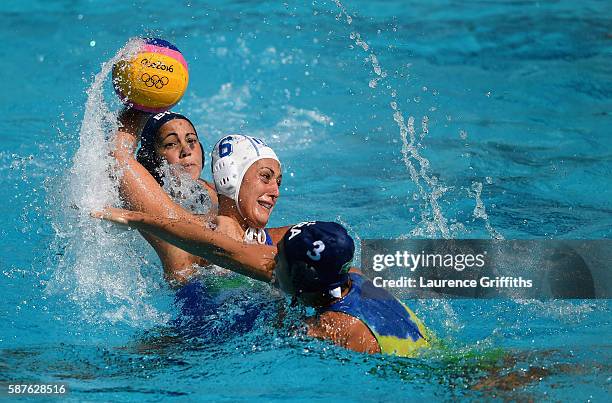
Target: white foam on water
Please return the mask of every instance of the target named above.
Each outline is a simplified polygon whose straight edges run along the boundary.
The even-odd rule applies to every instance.
[[[314,140],[321,137],[324,133],[323,129],[334,125],[332,119],[319,111],[295,107],[289,104],[284,103],[278,106],[278,110],[283,111],[283,115],[274,123],[265,127],[258,127],[248,122],[257,120],[259,111],[249,107],[253,97],[247,85],[236,86],[232,83],[224,83],[219,89],[217,93],[209,97],[197,100],[198,106],[194,109],[194,113],[199,116],[202,122],[198,131],[209,136],[208,140],[214,144],[220,137],[233,133],[242,133],[262,138],[269,144],[277,149],[304,149],[314,144]]]
[[[318,111],[294,107],[289,104],[280,108],[286,113],[271,129],[258,130],[258,135],[267,139],[269,143],[279,149],[304,149],[316,143],[325,133],[324,129],[329,126],[333,126],[333,122],[330,117],[325,115]]]
[[[527,317],[533,318],[542,317],[556,319],[564,323],[574,323],[578,322],[590,313],[597,311],[607,311],[606,300],[591,300],[587,302],[576,303],[575,301],[567,300],[556,300],[544,301],[533,299],[514,299],[513,301],[523,307]]]
[[[52,220],[55,236],[52,247],[60,250],[58,264],[47,287],[47,293],[63,296],[74,303],[80,312],[79,319],[104,325],[121,322],[137,327],[168,321],[168,315],[158,310],[147,301],[151,291],[159,288],[159,284],[141,275],[142,251],[134,251],[143,242],[137,232],[117,229],[114,225],[90,218],[90,213],[110,205],[120,206],[117,178],[111,173],[116,172],[113,159],[109,156],[110,140],[117,129],[117,115],[109,109],[104,97],[104,90],[110,79],[113,64],[119,60],[132,58],[142,45],[142,40],[133,39],[113,57],[104,63],[88,89],[84,115],[79,134],[79,147],[74,156],[71,167],[54,191],[49,203],[51,208],[58,210]]]
[[[207,98],[196,99],[197,106],[193,110],[194,114],[200,117],[197,129],[200,134],[212,135],[209,139],[213,144],[230,130],[239,131],[243,128],[248,118],[247,107],[252,97],[248,85],[235,86],[232,82],[222,84],[217,93]]]

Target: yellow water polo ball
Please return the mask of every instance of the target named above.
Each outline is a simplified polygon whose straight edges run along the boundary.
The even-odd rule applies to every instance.
[[[157,38],[144,39],[142,47],[135,57],[130,60],[122,60],[113,65],[113,84],[116,92],[122,102],[135,108],[148,112],[156,113],[168,110],[174,106],[182,97],[187,87],[189,79],[187,64],[182,54],[177,47],[167,41]]]

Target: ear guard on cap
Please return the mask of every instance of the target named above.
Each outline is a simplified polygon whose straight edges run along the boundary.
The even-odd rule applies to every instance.
[[[221,158],[213,165],[212,169],[214,178],[214,182],[218,193],[225,195],[233,195],[235,192],[235,182],[239,174],[238,169],[233,159]]]
[[[298,261],[293,264],[291,268],[292,279],[294,287],[297,291],[298,295],[304,292],[321,292],[330,291],[345,284],[348,280],[348,269],[350,266],[351,261],[346,265],[346,269],[343,268],[341,273],[330,276],[326,276],[318,269],[303,262]],[[328,277],[331,277],[335,277],[332,283]]]
[[[291,267],[292,280],[294,287],[298,292],[298,294],[305,292],[319,291],[323,289],[321,285],[321,279],[316,269],[312,266],[308,266],[305,262],[297,261]]]

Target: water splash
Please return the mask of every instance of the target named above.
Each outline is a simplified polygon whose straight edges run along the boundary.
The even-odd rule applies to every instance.
[[[120,205],[117,178],[111,173],[116,171],[113,160],[110,156],[109,140],[117,130],[117,117],[104,100],[104,91],[109,79],[113,64],[120,60],[133,57],[142,45],[142,40],[132,39],[113,57],[102,64],[100,73],[96,74],[88,90],[84,114],[79,134],[79,147],[74,156],[70,169],[51,192],[50,206],[57,211],[51,222],[56,236],[51,247],[57,251],[57,266],[47,287],[48,293],[67,297],[80,311],[80,319],[99,324],[123,322],[137,327],[166,321],[169,317],[147,302],[151,290],[159,289],[159,284],[152,283],[136,269],[142,265],[141,251],[133,251],[134,245],[143,244],[135,231],[121,231],[109,224],[94,220],[90,216],[90,212],[108,205]]]
[[[437,176],[430,174],[430,161],[421,154],[422,142],[429,133],[429,117],[425,115],[421,119],[421,131],[417,138],[415,127],[415,119],[412,115],[406,119],[398,103],[398,92],[392,85],[386,85],[390,99],[389,105],[395,122],[398,127],[402,145],[401,152],[403,161],[417,190],[413,197],[414,202],[421,202],[421,221],[410,233],[410,237],[427,237],[432,238],[440,236],[446,239],[455,237],[466,228],[454,220],[447,220],[443,213],[439,202],[447,191],[454,189],[443,184]],[[377,88],[388,76],[387,72],[383,69],[375,52],[359,32],[352,31],[349,36],[359,48],[368,53],[367,60],[370,64],[375,77],[369,81],[368,86],[373,89]],[[464,325],[458,320],[458,316],[449,302],[444,300],[437,300],[434,309],[444,311],[442,327],[453,332],[460,330]],[[484,220],[486,229],[493,239],[503,239],[502,235],[497,232],[490,224],[481,196],[482,186],[473,188],[476,201],[474,216]],[[339,0],[335,0],[335,4],[340,10],[340,15],[346,17],[347,24],[351,25],[353,21],[346,9]],[[428,311],[432,309],[432,304],[429,300],[427,305],[421,309]],[[467,133],[462,132],[460,136],[464,141],[467,137]],[[414,102],[420,102],[420,97],[415,97]],[[423,86],[422,90],[426,92],[428,88]]]
[[[353,265],[357,265],[357,262],[361,262],[361,248],[362,238],[353,227],[350,223],[346,222],[341,215],[336,216],[336,221],[342,225],[346,228],[350,236],[354,239],[355,249],[353,259]]]
[[[200,182],[191,178],[189,174],[182,170],[163,161],[159,168],[164,178],[163,185],[164,191],[171,197],[174,202],[193,214],[203,215],[210,214],[214,207],[209,194],[202,186]]]
[[[393,118],[397,125],[402,143],[402,159],[418,192],[413,198],[415,202],[421,200],[421,222],[411,232],[411,236],[423,236],[432,237],[440,235],[444,238],[450,238],[452,234],[448,225],[448,221],[444,216],[438,201],[449,189],[439,182],[438,178],[429,174],[430,161],[420,153],[421,145],[417,140],[414,125],[414,117],[410,116],[406,120],[397,101],[397,90],[387,84],[388,94],[391,98],[390,105],[393,114]],[[375,52],[359,32],[353,31],[349,36],[359,48],[368,53],[368,59],[375,77],[370,80],[368,84],[370,88],[375,88],[388,77],[387,72],[383,69]],[[345,7],[339,0],[335,0],[335,4],[340,10],[340,16],[344,16],[348,24],[352,25],[352,18]],[[421,121],[421,141],[429,132],[429,118],[425,115]]]
[[[492,227],[483,201],[481,197],[483,186],[481,182],[473,182],[472,185],[471,190],[468,189],[468,194],[475,199],[476,203],[473,213],[474,218],[483,220],[487,231],[492,239],[500,240],[504,239],[503,235],[499,233],[496,229]]]
[[[406,120],[398,102],[398,94],[396,89],[391,85],[387,83],[386,88],[391,99],[389,104],[402,141],[402,160],[408,171],[412,182],[416,185],[417,191],[413,196],[413,200],[420,203],[420,221],[410,233],[412,237],[441,237],[447,239],[457,236],[459,232],[465,231],[465,226],[455,223],[456,220],[448,220],[444,215],[440,205],[440,200],[452,187],[445,186],[438,177],[430,174],[430,161],[421,154],[422,142],[429,133],[429,117],[426,115],[421,118],[421,133],[417,136],[415,129],[415,117],[409,116]],[[359,32],[353,30],[349,36],[356,46],[368,54],[366,59],[369,63],[375,76],[369,81],[368,86],[373,89],[378,88],[380,83],[384,81],[388,75],[382,66],[376,53]],[[478,201],[473,217],[483,220],[487,231],[493,239],[503,239],[502,235],[492,227],[479,192],[468,193]],[[334,0],[335,4],[340,10],[339,19],[344,16],[348,25],[354,25],[352,18],[340,0]],[[462,130],[459,135],[465,142],[468,133]],[[418,104],[421,99],[417,96],[413,100]],[[428,91],[428,87],[422,87],[423,93]],[[434,111],[437,109],[432,107],[429,111]],[[434,89],[433,94],[438,94]]]

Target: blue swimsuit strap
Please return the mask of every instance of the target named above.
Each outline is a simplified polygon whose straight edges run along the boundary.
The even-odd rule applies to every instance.
[[[266,235],[266,239],[265,244],[268,245],[272,246],[273,244],[272,238],[271,237],[267,229],[264,229],[264,231]]]

